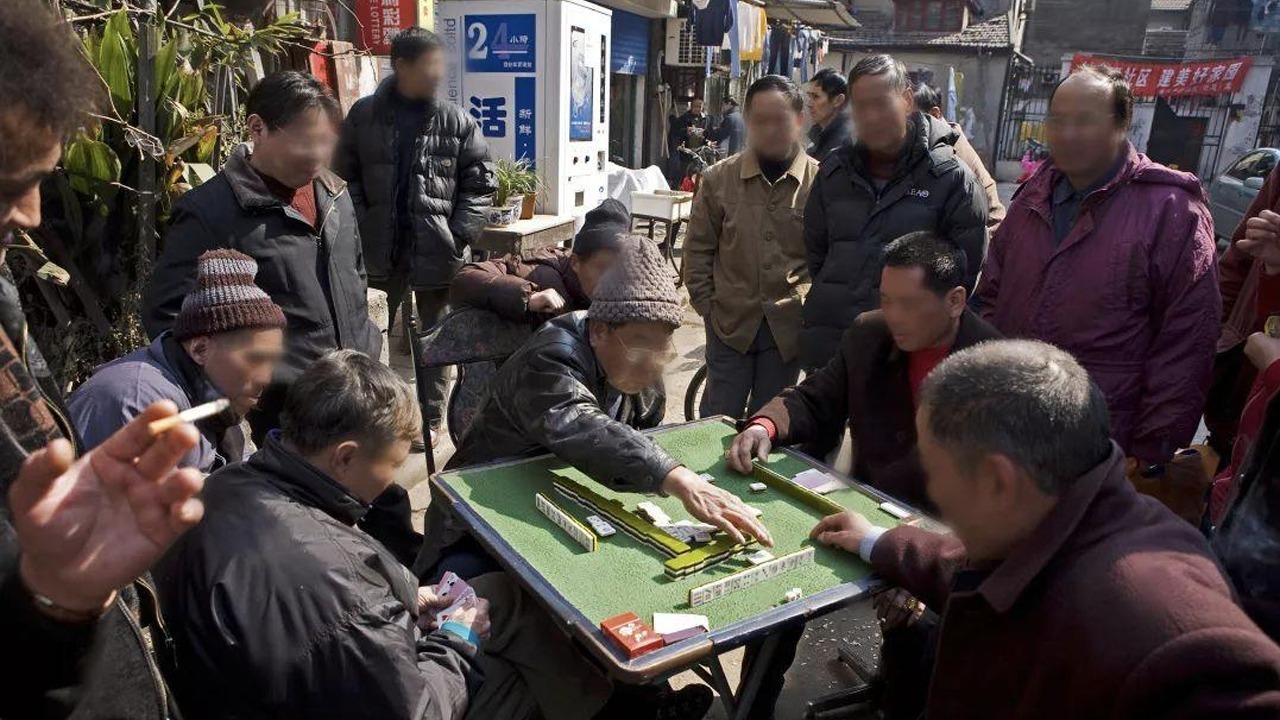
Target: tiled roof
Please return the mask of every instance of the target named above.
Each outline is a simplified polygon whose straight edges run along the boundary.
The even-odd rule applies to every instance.
[[[1008,49],[1012,47],[1007,15],[1000,15],[990,20],[970,25],[963,31],[945,34],[922,32],[896,32],[889,28],[864,27],[850,32],[830,32],[830,42],[833,50],[855,50],[865,48],[967,48]]]
[[[1151,0],[1150,10],[1163,11],[1184,11],[1189,10],[1193,0]]]

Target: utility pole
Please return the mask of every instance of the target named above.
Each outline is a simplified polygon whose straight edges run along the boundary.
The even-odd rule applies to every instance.
[[[155,58],[158,51],[158,12],[156,0],[142,0],[141,5],[145,12],[139,15],[137,87],[138,128],[149,137],[139,144],[139,160],[137,186],[139,247],[137,288],[145,287],[156,255],[156,159],[152,153],[151,140],[156,135],[156,113]]]

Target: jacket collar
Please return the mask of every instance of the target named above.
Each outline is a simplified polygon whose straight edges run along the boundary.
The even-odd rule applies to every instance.
[[[280,431],[274,430],[267,434],[265,446],[252,456],[248,462],[269,476],[270,481],[287,495],[305,505],[319,509],[345,525],[354,526],[365,514],[369,508],[346,489],[302,457],[285,446],[281,439]]]
[[[222,170],[229,183],[238,203],[247,211],[278,207],[283,207],[284,203],[269,188],[249,162],[250,148],[249,143],[242,143],[233,150]],[[325,168],[316,182],[328,192],[330,197],[336,196],[347,184],[338,176]],[[317,208],[322,213],[324,208]]]
[[[1051,210],[1054,189],[1065,174],[1056,164],[1051,156],[1039,170],[1024,185],[1019,194],[1029,206],[1046,216]],[[1095,189],[1082,200],[1082,204],[1095,198],[1100,199],[1109,195],[1119,187],[1132,179],[1142,164],[1142,158],[1131,143],[1126,143],[1126,150],[1118,168],[1102,186]]]
[[[977,589],[995,611],[1002,613],[1008,612],[1032,582],[1069,543],[1072,536],[1080,527],[1087,513],[1108,484],[1127,483],[1125,475],[1125,455],[1118,445],[1113,441],[1107,458],[1075,481],[1062,493],[1054,507],[1027,539],[1023,541],[985,577]]]
[[[749,147],[742,152],[742,160],[740,166],[740,179],[745,180],[762,175],[758,157],[753,149]],[[803,148],[797,145],[795,151],[795,155],[792,163],[784,173],[784,176],[790,176],[798,182],[803,183],[804,174],[808,161],[808,157]]]

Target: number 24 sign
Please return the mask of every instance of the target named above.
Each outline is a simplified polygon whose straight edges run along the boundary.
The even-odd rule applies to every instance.
[[[467,72],[519,73],[533,73],[536,68],[536,14],[497,14],[493,15],[467,15],[464,20],[465,32],[465,67]]]

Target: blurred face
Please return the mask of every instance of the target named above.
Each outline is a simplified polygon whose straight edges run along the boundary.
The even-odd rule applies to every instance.
[[[401,94],[407,97],[419,99],[429,99],[434,97],[445,75],[444,54],[441,49],[425,51],[413,60],[402,59],[395,61],[395,68],[397,88]]]
[[[699,99],[696,99],[690,102],[690,111],[695,115],[700,115],[703,113],[704,101]]]
[[[821,127],[826,127],[839,113],[844,111],[847,99],[844,94],[829,96],[816,82],[811,82],[806,85],[807,111],[811,122]]]
[[[793,107],[790,100],[784,93],[776,91],[765,91],[754,94],[747,106],[744,116],[747,133],[747,144],[761,157],[773,160],[781,160],[791,156],[803,137],[803,115]]]
[[[903,267],[885,267],[882,272],[880,299],[885,320],[898,348],[906,352],[914,352],[922,349],[941,346],[953,337],[965,308],[966,292],[963,287],[957,287],[940,296],[926,285],[926,274],[924,268],[917,266]]]
[[[345,441],[327,451],[328,461],[323,468],[333,479],[341,484],[360,500],[369,504],[394,483],[397,473],[403,466],[409,454],[411,441],[406,439],[395,441],[385,447],[375,448],[366,448],[356,441]]]
[[[215,387],[230,400],[233,411],[242,418],[256,406],[261,395],[271,381],[274,368],[284,354],[283,330],[273,329],[249,330],[192,338],[184,343],[187,353],[204,371]]]
[[[891,154],[899,152],[907,138],[907,119],[913,106],[913,99],[909,89],[895,89],[886,75],[863,76],[851,85],[849,102],[853,120],[857,127],[857,141],[874,152]]]
[[[593,297],[596,288],[603,274],[613,265],[617,258],[619,252],[612,250],[598,250],[585,259],[578,255],[571,255],[571,268],[578,277],[584,292],[588,298]]]
[[[338,138],[337,128],[330,116],[318,108],[298,114],[289,124],[271,130],[259,115],[250,115],[246,122],[254,145],[252,162],[255,167],[288,187],[299,188],[313,182],[330,163]]]
[[[30,133],[36,138],[44,138],[43,147],[33,153],[22,151],[15,153],[31,160],[12,163],[15,167],[9,167],[7,163],[0,163],[0,240],[15,229],[30,230],[38,226],[41,221],[39,184],[54,171],[61,154],[61,146],[54,137],[44,132]],[[4,249],[0,248],[0,258]]]
[[[1092,74],[1078,73],[1067,78],[1054,94],[1045,123],[1046,135],[1053,160],[1068,176],[1102,174],[1111,166],[1125,149],[1127,131],[1115,116],[1112,101],[1113,97],[1110,86]]]
[[[928,429],[929,408],[923,405],[917,413],[916,422],[920,458],[927,476],[926,491],[931,501],[938,507],[940,515],[964,544],[970,559],[995,559],[1001,556],[997,549],[1004,545],[998,538],[998,530],[1004,521],[1000,514],[1003,509],[991,480],[980,473],[967,474],[949,450],[935,441]]]
[[[630,323],[614,328],[594,320],[590,327],[590,339],[594,352],[604,369],[610,385],[624,394],[637,394],[660,378],[665,368],[675,357],[672,341],[674,330],[665,324],[653,322]]]

